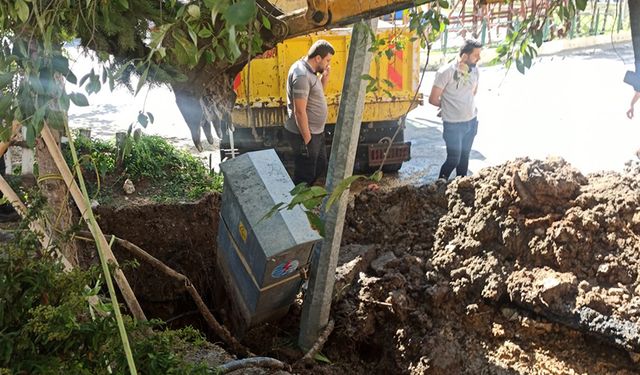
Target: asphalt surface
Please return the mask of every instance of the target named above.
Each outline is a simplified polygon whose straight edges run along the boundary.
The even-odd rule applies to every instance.
[[[626,161],[636,158],[635,153],[640,146],[640,104],[638,110],[638,118],[629,121],[625,115],[634,91],[622,81],[625,71],[632,69],[633,55],[631,45],[617,44],[614,50],[612,45],[566,52],[559,55],[539,57],[535,61],[532,69],[522,76],[514,67],[508,71],[502,66],[480,67],[480,85],[477,99],[479,110],[479,132],[474,142],[470,164],[470,173],[475,173],[482,168],[525,156],[542,159],[551,156],[561,156],[586,174],[600,170],[622,170]],[[144,132],[163,136],[180,146],[193,150],[189,132],[175,104],[172,91],[164,87],[155,87],[148,92],[146,87],[135,99],[126,89],[121,88],[112,93],[107,89],[89,98],[91,107],[71,107],[70,122],[73,127],[91,127],[94,136],[111,138],[116,131],[125,131],[136,118],[139,110],[153,112],[156,122],[148,126]],[[389,185],[422,184],[435,180],[446,155],[441,121],[436,115],[436,108],[428,104],[428,96],[436,73],[428,71],[422,89],[426,104],[411,112],[408,119],[405,139],[412,141],[412,160],[404,164],[399,173],[385,177]],[[79,78],[90,70],[93,63],[83,56],[73,66],[74,71]],[[219,161],[217,145],[207,145],[208,152],[199,155],[205,160],[211,159],[214,166]]]
[[[539,57],[524,76],[513,67],[509,72],[502,66],[480,67],[480,84],[477,99],[479,111],[479,131],[473,146],[470,163],[470,173],[519,157],[543,159],[550,156],[562,157],[584,173],[589,173],[601,170],[622,170],[626,161],[636,158],[635,154],[640,145],[640,104],[633,120],[627,119],[626,114],[634,90],[622,82],[625,71],[633,69],[633,52],[631,46],[618,44],[566,52],[559,55]],[[421,184],[435,180],[446,155],[441,121],[436,115],[437,109],[427,103],[435,73],[428,72],[421,90],[425,96],[425,104],[410,113],[404,138],[412,142],[412,160],[404,164],[398,175],[401,183]]]

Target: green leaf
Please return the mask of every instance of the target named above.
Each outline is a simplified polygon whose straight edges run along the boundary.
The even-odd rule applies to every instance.
[[[4,73],[0,74],[0,88],[3,88],[7,86],[12,83],[14,75],[14,73],[10,72],[6,73]]]
[[[64,75],[66,75],[69,71],[69,62],[67,58],[61,55],[55,55],[52,59],[52,66],[55,71],[59,72]]]
[[[349,189],[351,184],[355,181],[361,178],[365,177],[361,175],[353,175],[341,181],[335,189],[330,195],[326,204],[326,210],[329,210],[335,201],[340,198],[345,191]]]
[[[193,42],[194,46],[197,46],[198,42],[198,40],[196,32],[189,26],[188,29],[188,33],[190,37]]]
[[[307,188],[307,184],[303,182],[295,186],[290,192],[291,196],[296,195],[300,193],[306,189]]]
[[[0,114],[4,115],[4,114],[10,107],[13,97],[10,95],[4,95],[0,96]]]
[[[129,9],[129,5],[128,0],[117,0],[118,2],[123,8],[128,9]]]
[[[235,26],[230,26],[229,29],[229,40],[228,38],[229,45],[229,49],[231,53],[232,59],[232,61],[235,61],[241,54],[241,52],[237,43],[236,39],[236,35]]]
[[[531,68],[532,63],[532,59],[530,55],[527,53],[525,53],[523,58],[524,60],[524,65],[527,69],[530,68]]]
[[[183,31],[176,29],[172,34],[173,38],[179,43],[173,49],[180,63],[183,65],[195,66],[197,63],[197,58],[198,52],[194,43],[190,42],[187,38]]]
[[[309,189],[314,197],[318,197],[322,196],[322,197],[327,195],[327,192],[325,188],[321,186],[313,186]]]
[[[24,0],[16,0],[15,5],[15,9],[18,16],[22,22],[26,22],[28,20],[30,11],[29,7]]]
[[[70,99],[68,94],[64,93],[63,92],[59,99],[60,107],[63,111],[67,112],[70,106]]]
[[[368,74],[363,74],[362,76],[361,74],[361,79],[363,80],[374,81],[378,81],[370,75]]]
[[[324,198],[325,197],[316,197],[307,200],[302,203],[305,208],[309,210],[315,209],[315,208],[319,207],[322,202]]]
[[[383,176],[383,172],[379,170],[375,172],[368,178],[371,180],[377,182],[381,181],[381,180]]]
[[[47,110],[48,104],[46,104],[37,109],[33,116],[32,121],[34,128],[38,128],[39,126],[42,122],[44,118],[45,114]]]
[[[39,95],[45,95],[45,91],[39,78],[33,75],[32,74],[29,78],[29,84],[32,90],[36,92]]]
[[[522,60],[518,59],[515,60],[517,69],[521,74],[525,74],[525,68],[523,63]]]
[[[227,22],[228,26],[241,25],[245,25],[249,23],[255,17],[257,9],[256,7],[255,0],[241,0],[228,7],[224,13],[224,17]],[[230,30],[232,29],[230,27],[229,29],[230,34],[236,34]]]
[[[323,237],[325,236],[325,231],[324,224],[318,215],[314,213],[311,211],[305,211],[305,213],[307,217],[312,228],[315,230]]]
[[[144,128],[146,128],[148,124],[148,119],[146,115],[144,113],[140,112],[139,113],[137,117],[137,122],[141,124]]]
[[[258,222],[259,223],[270,218],[284,206],[287,204],[283,202],[280,202],[272,207]]]
[[[150,123],[154,124],[154,117],[152,113],[150,112],[146,112],[146,114],[149,119]]]
[[[149,66],[147,66],[139,80],[136,90],[134,95],[137,95],[146,82],[149,71]]]
[[[383,83],[387,86],[391,88],[395,87],[395,84],[391,81],[387,79],[383,79]]]
[[[27,125],[26,128],[26,141],[29,148],[34,148],[36,139],[35,128],[31,125]]]
[[[576,0],[576,6],[580,11],[584,11],[586,8],[587,4],[587,0]]]
[[[75,84],[73,85],[77,84],[78,81],[76,76],[75,75],[72,71],[69,71],[65,78],[70,83]]]
[[[319,362],[328,363],[326,364],[331,364],[332,362],[325,356],[319,352],[315,354],[314,359],[315,360]]]
[[[84,107],[89,105],[89,103],[87,99],[83,94],[74,92],[69,94],[68,93],[69,98],[76,106],[80,107]]]
[[[309,199],[313,198],[313,194],[310,189],[308,189],[294,196],[290,203],[288,205],[288,209],[292,209],[296,206],[300,204],[302,204]]]
[[[392,49],[387,49],[385,52],[385,54],[387,58],[387,59],[391,60],[394,56],[394,50]]]
[[[59,130],[63,130],[64,128],[64,123],[65,115],[62,111],[57,111],[49,110],[47,114],[47,120],[49,125],[53,128]],[[38,129],[41,130],[41,128]]]
[[[191,17],[195,19],[199,19],[201,14],[199,6],[192,4],[187,7],[187,12]]]
[[[447,9],[449,8],[449,4],[447,0],[438,0],[438,3],[441,8]]]
[[[205,6],[209,9],[214,9],[214,8],[217,4],[220,1],[218,0],[204,0]]]
[[[95,74],[92,68],[92,71],[89,73],[88,73],[81,78],[79,82],[79,86],[82,87],[86,81],[88,79],[94,74]]]
[[[271,30],[271,24],[269,19],[263,13],[262,15],[262,23],[265,28],[269,30]]]
[[[210,29],[209,29],[205,27],[199,31],[197,35],[201,38],[208,38],[212,36],[213,35]]]
[[[534,35],[533,37],[537,47],[540,47],[543,43],[543,31],[541,30],[537,30]]]

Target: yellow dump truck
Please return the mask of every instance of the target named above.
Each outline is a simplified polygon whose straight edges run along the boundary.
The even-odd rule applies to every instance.
[[[291,160],[291,151],[283,137],[286,115],[286,84],[289,67],[297,60],[304,56],[311,45],[318,39],[326,39],[334,46],[336,53],[331,62],[332,73],[326,93],[329,109],[326,131],[328,148],[330,146],[335,126],[347,60],[351,29],[335,29],[328,31],[289,39],[254,59],[236,78],[234,86],[237,96],[236,104],[231,118],[236,131],[224,135],[221,144],[221,156],[223,160],[231,155],[231,142],[236,154],[269,148],[274,148],[285,162]],[[381,48],[390,51],[377,60],[373,60],[369,75],[379,80],[377,91],[367,93],[355,165],[356,171],[366,171],[379,167],[384,157],[384,152],[407,112],[422,103],[422,95],[412,102],[419,83],[419,43],[411,40],[408,32],[401,33],[402,27],[378,26],[378,33],[390,44]],[[401,129],[396,137],[385,162],[384,170],[390,172],[399,170],[402,163],[410,158],[410,142],[404,142],[403,133]],[[247,113],[247,88],[249,93],[248,99],[251,115]]]

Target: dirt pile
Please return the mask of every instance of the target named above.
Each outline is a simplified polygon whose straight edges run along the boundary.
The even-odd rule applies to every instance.
[[[448,190],[449,212],[443,218],[437,231],[432,262],[436,270],[448,277],[456,295],[467,300],[483,299],[493,302],[507,300],[555,320],[600,336],[633,352],[640,352],[640,236],[640,179],[630,173],[622,174],[609,173],[584,177],[562,160],[536,161],[522,159],[505,166],[486,169],[477,177],[453,181]]]
[[[479,175],[455,180],[447,186],[441,183],[419,188],[404,188],[388,193],[365,193],[356,198],[348,217],[345,242],[367,244],[361,254],[345,260],[338,274],[353,275],[353,285],[337,295],[338,301],[333,307],[338,329],[325,348],[328,355],[356,366],[356,373],[454,373],[629,374],[638,372],[636,352],[640,352],[640,269],[640,179],[637,166],[630,166],[625,173],[607,173],[584,176],[562,160],[537,161],[520,159],[509,163],[481,171]],[[326,373],[336,373],[350,366],[333,365]],[[343,268],[358,268],[356,273]]]
[[[404,187],[388,192],[364,191],[354,198],[347,216],[332,310],[336,328],[322,351],[333,363],[297,366],[293,373],[314,374],[625,374],[640,373],[640,330],[640,165],[630,165],[624,173],[606,173],[584,176],[563,161],[521,159],[481,171],[479,175],[420,187]],[[114,232],[153,251],[175,268],[195,279],[206,289],[215,288],[202,266],[214,258],[218,200],[215,196],[192,207],[173,212],[170,207],[102,211],[102,220],[107,232]],[[294,363],[302,356],[296,346],[300,309],[300,300],[287,317],[249,332],[243,341],[253,352]],[[174,287],[141,269],[139,274],[130,274],[136,285],[150,286],[146,303],[161,297],[178,300]],[[146,222],[147,233],[132,232],[133,222]],[[159,314],[166,319],[180,313],[176,310]]]

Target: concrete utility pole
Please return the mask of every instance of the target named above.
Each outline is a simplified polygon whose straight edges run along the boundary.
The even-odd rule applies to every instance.
[[[333,191],[341,181],[352,175],[363,111],[366,91],[366,81],[362,80],[361,75],[369,73],[372,54],[369,50],[372,41],[366,26],[361,23],[353,26],[351,42],[336,127],[329,164],[326,187],[328,191]],[[325,239],[315,246],[311,258],[310,278],[304,300],[298,344],[304,350],[310,349],[329,320],[333,288],[347,204],[348,193],[346,192],[332,206],[329,211],[325,211],[326,200],[323,206],[325,229]],[[377,19],[366,22],[375,31],[377,27]]]
[[[636,73],[640,75],[640,0],[628,0],[629,12],[629,20],[631,28],[632,42],[633,47],[634,51],[635,69]]]

